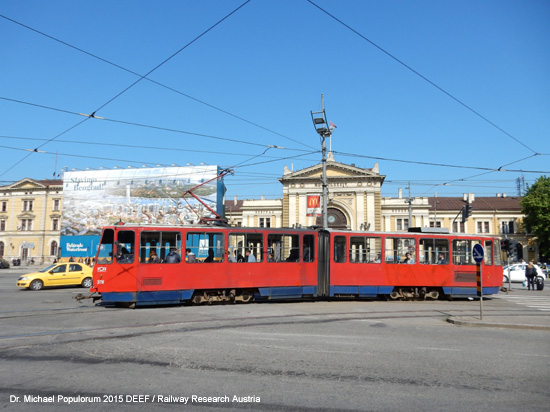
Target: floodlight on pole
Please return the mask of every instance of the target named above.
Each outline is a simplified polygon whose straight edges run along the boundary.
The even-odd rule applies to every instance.
[[[328,208],[327,204],[328,194],[328,187],[326,169],[326,138],[331,136],[332,131],[327,120],[324,105],[324,97],[322,94],[322,111],[315,112],[311,111],[312,120],[316,131],[320,136],[322,140],[322,222],[322,226],[324,230],[328,229]]]

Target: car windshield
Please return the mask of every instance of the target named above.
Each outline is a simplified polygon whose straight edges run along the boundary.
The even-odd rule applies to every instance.
[[[56,266],[56,264],[52,264],[54,265],[51,265],[40,271],[41,272],[47,272],[49,271]]]

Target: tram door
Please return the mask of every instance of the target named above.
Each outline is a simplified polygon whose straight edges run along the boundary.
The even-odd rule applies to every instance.
[[[318,288],[317,295],[320,297],[328,297],[330,293],[330,233],[326,231],[319,231],[319,241],[318,264]]]

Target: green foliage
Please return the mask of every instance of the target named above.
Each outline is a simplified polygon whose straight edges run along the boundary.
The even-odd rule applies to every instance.
[[[524,222],[527,232],[536,235],[538,240],[540,256],[541,260],[546,261],[550,260],[550,178],[542,175],[533,185],[529,187],[525,195],[521,201],[522,210],[525,217]]]

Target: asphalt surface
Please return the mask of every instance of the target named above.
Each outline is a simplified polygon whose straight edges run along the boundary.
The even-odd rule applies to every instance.
[[[489,314],[483,315],[478,316],[451,316],[446,320],[450,323],[458,326],[479,327],[512,328],[517,329],[546,330],[550,330],[550,316],[539,316],[535,317],[530,315],[505,316],[501,316]],[[517,283],[512,283],[510,288],[505,284],[499,293],[499,296],[509,296],[515,298],[538,296],[548,296],[550,293],[550,279],[546,279],[544,291],[530,291],[525,287]],[[1,269],[0,274],[24,273],[35,272],[47,267],[49,265],[32,265],[28,266],[10,267],[10,269]],[[550,309],[547,313],[550,315]]]

